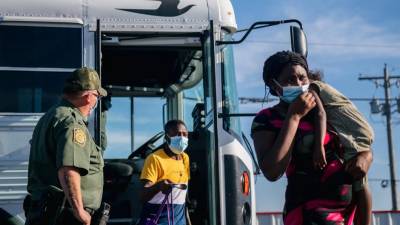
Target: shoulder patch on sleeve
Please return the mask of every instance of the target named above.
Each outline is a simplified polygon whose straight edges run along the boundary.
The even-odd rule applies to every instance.
[[[86,135],[84,131],[82,129],[78,128],[74,128],[73,131],[73,142],[78,144],[82,146],[84,146],[86,142]]]

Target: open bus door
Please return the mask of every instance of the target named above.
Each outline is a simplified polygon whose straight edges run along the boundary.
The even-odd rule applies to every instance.
[[[223,127],[223,120],[219,115],[222,111],[223,88],[232,88],[231,84],[226,84],[224,80],[224,73],[229,71],[224,71],[224,47],[218,46],[216,40],[222,36],[222,31],[210,21],[209,27],[203,34],[203,48],[204,110],[204,129],[195,130],[190,138],[188,152],[191,162],[191,179],[189,183],[189,208],[192,224],[206,224],[219,225],[227,224],[231,225],[238,224],[255,224],[255,219],[254,193],[250,193],[252,174],[251,159],[236,137],[225,131]],[[246,193],[243,192],[243,182],[246,182]],[[247,175],[245,180],[242,176],[244,171]]]
[[[229,59],[224,59],[226,50],[223,46],[217,46],[217,39],[223,37],[223,31],[211,21],[209,27],[203,34],[203,48],[204,110],[204,129],[195,130],[190,138],[189,154],[192,166],[191,175],[191,179],[189,185],[189,208],[191,212],[190,216],[193,224],[206,224],[219,225],[227,224],[231,225],[238,224],[255,224],[255,216],[254,193],[250,193],[251,183],[253,179],[252,172],[251,159],[237,138],[233,135],[224,130],[224,119],[219,116],[222,111],[223,88],[235,89],[231,83],[226,82],[224,73],[231,73],[226,68]],[[231,99],[225,98],[227,104],[232,104]],[[246,183],[246,192],[243,192],[243,182]],[[242,176],[244,173],[247,174],[244,180]]]
[[[216,108],[215,69],[215,41],[212,20],[210,26],[203,32],[201,40],[202,44],[203,78],[204,102],[198,104],[192,114],[194,122],[193,130],[190,134],[189,141],[189,146],[187,152],[190,158],[191,172],[189,183],[188,202],[189,215],[192,225],[215,225],[220,224],[219,219],[218,193],[217,151],[218,147],[217,138],[217,128],[216,123],[217,119]]]
[[[215,42],[214,24],[211,19],[208,31],[205,32],[204,48],[203,52],[205,79],[204,85],[205,121],[205,127],[207,130],[208,136],[206,146],[206,155],[208,164],[207,167],[208,186],[206,190],[208,190],[208,212],[210,224],[221,224],[219,220],[220,216],[220,208],[218,205],[219,200],[218,195],[219,192],[218,187],[218,162],[217,158],[218,150],[217,111],[216,85]]]
[[[96,143],[103,150],[104,166],[103,170],[104,174],[104,186],[102,196],[102,201],[111,204],[110,217],[107,224],[126,225],[135,223],[140,214],[141,208],[141,204],[139,200],[139,176],[141,171],[140,166],[143,162],[143,159],[134,157],[133,154],[126,155],[122,155],[118,157],[107,157],[107,153],[112,150],[106,150],[112,143],[112,136],[107,141],[106,130],[106,123],[110,123],[107,118],[115,116],[115,112],[108,110],[111,108],[103,107],[103,101],[110,101],[113,96],[113,100],[119,103],[121,110],[126,110],[126,102],[133,105],[133,97],[121,97],[121,94],[112,95],[113,89],[107,87],[112,85],[106,82],[107,73],[103,72],[105,59],[104,44],[108,37],[106,31],[102,32],[102,25],[100,20],[96,20],[96,29],[91,35],[93,46],[90,52],[93,65],[98,74],[103,86],[108,91],[108,96],[100,99],[96,108],[94,116],[92,121],[93,137]],[[133,134],[131,134],[131,143],[127,147],[131,149],[125,153],[132,153],[133,149]],[[133,109],[129,108],[128,113],[133,117]],[[131,124],[134,122],[129,120],[126,122]]]
[[[235,105],[237,93],[236,92],[236,79],[234,73],[232,55],[232,49],[217,45],[219,39],[229,38],[230,34],[226,33],[211,20],[207,34],[205,37],[204,45],[205,85],[204,90],[205,108],[205,126],[209,134],[207,158],[208,162],[208,168],[209,212],[210,224],[244,225],[255,224],[255,217],[254,190],[254,185],[252,185],[253,175],[252,163],[248,154],[243,147],[235,132],[231,132],[230,123],[233,122],[220,116],[226,108]],[[240,124],[238,128],[240,131]]]

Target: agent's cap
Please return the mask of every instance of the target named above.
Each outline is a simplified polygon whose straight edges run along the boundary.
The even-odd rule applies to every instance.
[[[72,92],[90,90],[97,90],[100,96],[107,96],[107,91],[103,88],[101,87],[101,83],[98,75],[96,71],[93,69],[85,67],[84,67],[74,70],[71,75],[66,80],[64,86],[64,92]]]

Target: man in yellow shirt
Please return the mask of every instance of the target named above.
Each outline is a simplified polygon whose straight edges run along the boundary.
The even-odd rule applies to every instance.
[[[140,178],[143,184],[143,186],[140,197],[143,203],[142,213],[140,219],[139,224],[144,224],[150,220],[160,225],[168,225],[172,220],[174,225],[186,225],[185,212],[185,202],[187,191],[187,185],[190,177],[189,156],[184,152],[188,145],[188,132],[186,126],[182,120],[170,120],[165,125],[164,129],[166,142],[162,148],[149,155],[146,159],[144,165]],[[167,196],[167,204],[161,211],[160,208],[165,200]]]

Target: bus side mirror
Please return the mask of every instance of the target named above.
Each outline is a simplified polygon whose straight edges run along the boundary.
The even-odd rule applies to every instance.
[[[305,57],[307,57],[308,50],[307,47],[307,40],[304,32],[303,31],[303,30],[296,26],[290,26],[291,44],[292,51],[300,54],[304,56]]]

